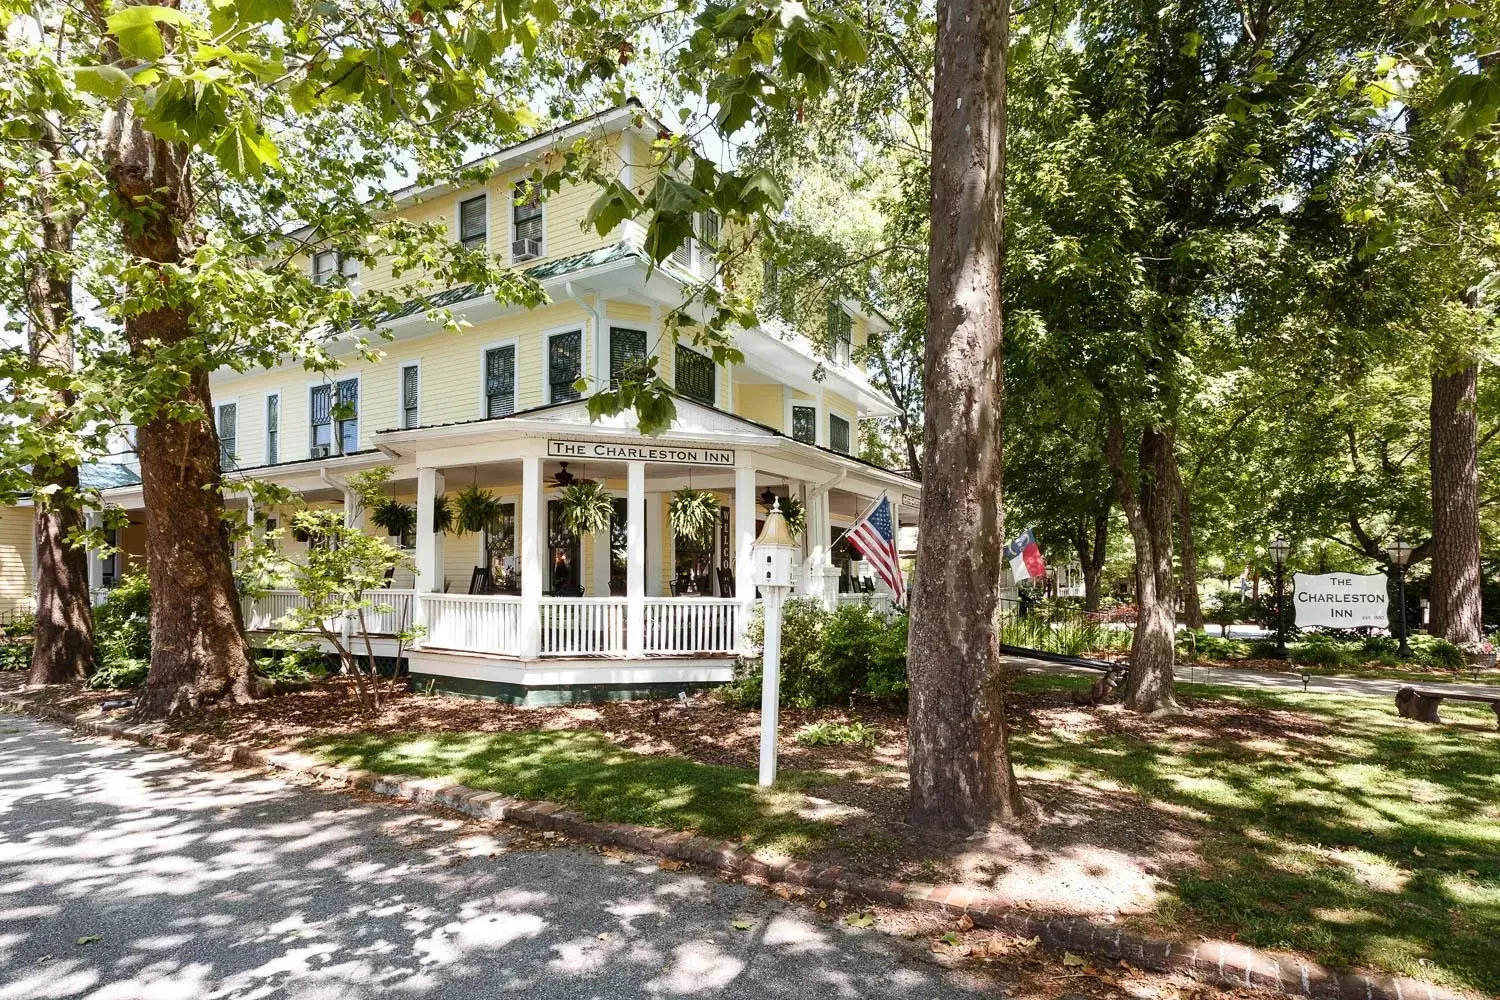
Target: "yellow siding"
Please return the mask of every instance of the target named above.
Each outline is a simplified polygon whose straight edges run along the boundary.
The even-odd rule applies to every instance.
[[[736,384],[734,391],[735,412],[746,418],[771,427],[789,431],[783,427],[785,420],[784,386],[755,383]]]
[[[29,597],[32,593],[34,552],[32,526],[34,511],[30,508],[6,507],[0,509],[0,611],[8,611],[16,608],[29,606]]]
[[[848,421],[850,425],[851,447],[854,451],[858,451],[859,429],[857,409],[853,402],[831,391],[825,391],[824,400],[828,415],[823,418],[826,424],[830,415],[837,415]],[[826,427],[823,433],[827,434]]]

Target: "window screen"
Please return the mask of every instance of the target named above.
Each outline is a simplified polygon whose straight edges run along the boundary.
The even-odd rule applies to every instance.
[[[413,364],[402,369],[402,426],[406,428],[413,428],[419,426],[419,368]]]
[[[647,335],[645,331],[617,328],[610,328],[610,384],[612,389],[618,387],[622,377],[629,368],[644,361],[646,357]]]
[[[833,450],[847,454],[851,451],[850,426],[848,421],[836,415],[830,415],[829,422],[829,445]]]
[[[460,241],[466,248],[477,248],[487,241],[487,198],[483,195],[460,202],[459,213]]]
[[[793,405],[792,410],[792,437],[797,441],[809,444],[816,444],[817,420],[817,407]]]
[[[269,465],[277,464],[279,460],[279,394],[268,396],[266,400],[266,451],[265,462]]]
[[[581,394],[574,384],[582,375],[582,334],[580,330],[552,335],[548,341],[548,360],[549,402],[571,401],[580,398]]]
[[[715,401],[715,365],[711,359],[678,343],[675,354],[676,362],[675,384],[677,391],[689,398],[712,406]]]
[[[485,351],[485,377],[486,417],[502,417],[512,414],[515,409],[515,345],[509,345]]]
[[[218,406],[218,430],[220,445],[221,467],[227,469],[233,465],[237,452],[237,404],[229,403]]]

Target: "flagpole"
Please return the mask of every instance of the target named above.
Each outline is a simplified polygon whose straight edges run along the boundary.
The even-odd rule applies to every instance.
[[[886,499],[888,494],[883,491],[881,495],[873,500],[857,518],[852,522],[850,526],[842,530],[833,540],[830,544],[830,549],[847,534],[860,524],[882,501]]]

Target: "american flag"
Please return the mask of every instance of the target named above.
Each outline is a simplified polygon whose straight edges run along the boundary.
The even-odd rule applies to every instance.
[[[898,604],[904,604],[904,581],[901,569],[891,505],[887,496],[883,495],[847,533],[847,538],[871,565],[872,569],[891,590]]]

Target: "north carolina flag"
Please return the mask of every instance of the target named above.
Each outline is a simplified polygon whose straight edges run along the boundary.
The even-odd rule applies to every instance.
[[[1005,555],[1009,560],[1015,582],[1019,583],[1032,578],[1039,578],[1045,576],[1045,564],[1032,530],[1028,528],[1016,539],[1005,546]]]

